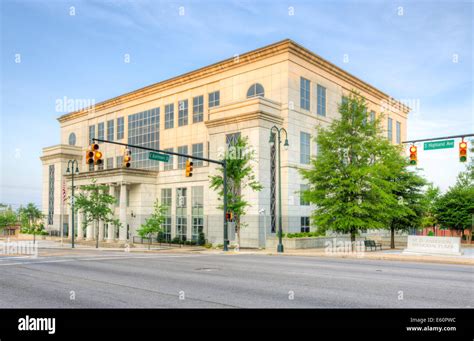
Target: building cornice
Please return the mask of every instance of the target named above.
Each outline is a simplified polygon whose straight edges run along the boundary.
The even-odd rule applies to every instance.
[[[282,117],[259,110],[257,111],[251,112],[234,116],[215,119],[209,120],[205,122],[206,126],[209,128],[211,128],[231,124],[235,124],[248,121],[255,120],[262,120],[273,123],[279,125],[280,125],[284,122]]]
[[[123,176],[121,177],[134,176],[147,177],[156,179],[158,172],[149,170],[128,168],[129,169],[121,168],[116,168],[112,169],[108,169],[92,171],[84,172],[79,173],[74,175],[75,179],[79,180],[84,179],[93,179],[91,178],[97,179],[99,184],[101,179],[109,179],[112,177]],[[69,180],[72,176],[69,174],[65,174],[66,178]]]
[[[379,99],[393,100],[391,97],[365,82],[347,72],[305,48],[291,40],[287,39],[240,55],[236,58],[229,58],[224,60],[172,78],[139,89],[101,102],[92,107],[73,112],[61,116],[57,119],[61,123],[69,121],[86,115],[90,112],[95,111],[95,112],[107,109],[132,101],[156,94],[181,85],[212,76],[226,70],[230,70],[239,67],[273,56],[284,53],[291,53],[300,57],[334,75],[343,79],[354,87],[363,89],[374,96]],[[408,112],[408,107],[396,101],[402,109]]]

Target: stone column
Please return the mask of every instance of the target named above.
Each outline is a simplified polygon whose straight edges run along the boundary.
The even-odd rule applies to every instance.
[[[77,220],[76,224],[77,230],[77,240],[82,240],[83,238],[83,216],[82,212],[78,212],[77,215]]]
[[[115,238],[115,233],[114,226],[112,223],[108,223],[108,231],[107,242],[113,242]],[[115,187],[111,185],[109,188],[109,195],[114,196],[115,194]],[[111,207],[111,208],[114,213],[115,209],[115,204],[112,204]]]
[[[120,204],[119,213],[119,219],[122,225],[119,232],[119,240],[122,241],[126,241],[127,237],[127,207],[126,203],[127,193],[127,185],[123,182],[120,187],[120,201],[119,206]]]
[[[103,241],[104,239],[104,221],[101,220],[99,223],[99,241]]]
[[[94,222],[89,222],[86,229],[86,240],[91,241],[89,240],[94,240]]]

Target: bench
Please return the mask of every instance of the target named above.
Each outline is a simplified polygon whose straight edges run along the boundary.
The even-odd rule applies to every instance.
[[[378,246],[382,251],[382,245],[381,243],[377,243],[373,240],[364,240],[364,244],[366,251],[369,247],[372,251],[374,248],[376,252],[377,248]]]

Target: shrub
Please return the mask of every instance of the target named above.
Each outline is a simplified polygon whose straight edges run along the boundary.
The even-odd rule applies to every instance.
[[[200,232],[198,238],[197,245],[204,245],[206,242],[205,238],[205,234],[202,232]]]

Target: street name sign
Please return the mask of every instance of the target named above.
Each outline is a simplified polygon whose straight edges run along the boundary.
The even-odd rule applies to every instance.
[[[170,157],[168,154],[163,154],[154,152],[150,152],[149,155],[149,159],[152,160],[166,162],[168,162]]]
[[[424,150],[447,149],[445,148],[454,148],[454,140],[444,140],[440,141],[426,142],[424,144]]]

